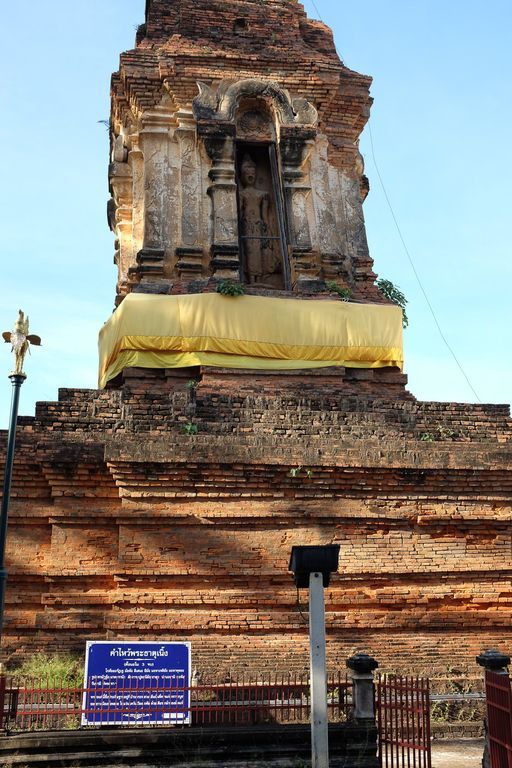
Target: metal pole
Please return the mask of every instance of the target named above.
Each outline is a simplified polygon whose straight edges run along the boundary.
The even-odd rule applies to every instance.
[[[9,426],[4,479],[0,519],[0,640],[3,628],[4,606],[4,600],[7,577],[7,572],[4,566],[9,504],[15,445],[16,429],[20,392],[21,386],[26,378],[26,374],[12,374],[9,376],[13,386],[11,404],[10,422]]]
[[[313,571],[309,576],[309,612],[310,634],[311,708],[312,758],[312,768],[329,768],[328,747],[327,689],[326,672],[325,608],[324,601],[323,574]]]

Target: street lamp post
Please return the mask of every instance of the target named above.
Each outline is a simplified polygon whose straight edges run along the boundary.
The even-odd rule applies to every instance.
[[[329,768],[326,660],[325,616],[324,588],[329,585],[330,575],[338,570],[339,545],[329,545],[311,546],[292,546],[289,569],[293,574],[297,589],[309,587],[310,670],[311,718],[312,768]]]
[[[10,494],[15,446],[16,430],[20,391],[22,385],[26,378],[26,375],[22,373],[18,374],[13,373],[9,376],[13,387],[12,392],[10,418],[8,436],[5,466],[3,489],[0,518],[0,636],[1,638],[3,627],[4,601],[7,577],[7,572],[5,568],[5,552]]]
[[[3,492],[0,516],[0,641],[3,633],[4,602],[7,576],[7,572],[5,568],[5,554],[12,473],[14,457],[17,419],[21,386],[26,379],[26,375],[23,371],[24,360],[31,344],[38,346],[42,343],[40,337],[34,334],[29,334],[29,318],[20,310],[12,331],[7,331],[2,334],[5,342],[11,344],[11,349],[15,357],[15,366],[9,377],[13,385],[4,476]]]

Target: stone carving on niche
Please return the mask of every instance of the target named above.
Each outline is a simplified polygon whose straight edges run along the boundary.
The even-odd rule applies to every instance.
[[[118,293],[126,293],[128,289],[128,272],[133,260],[132,235],[133,200],[133,185],[132,170],[127,160],[127,151],[123,137],[120,135],[114,138],[112,154],[112,161],[109,166],[109,184],[112,196],[108,202],[107,213],[109,227],[115,234],[115,245],[114,262],[118,265],[119,273],[117,288]]]
[[[181,235],[175,251],[176,259],[176,269],[181,279],[192,280],[201,275],[203,250],[201,242],[201,187],[195,128],[195,121],[190,110],[182,108],[176,114],[178,125],[175,135],[179,148],[179,157],[181,200],[176,208],[181,211]]]
[[[238,118],[236,124],[236,132],[237,138],[242,138],[247,141],[275,141],[275,133],[272,122],[267,114],[257,109],[254,109],[243,112]]]
[[[256,187],[257,173],[257,165],[247,152],[243,157],[240,169],[240,184],[239,193],[241,238],[243,250],[244,266],[247,282],[254,284],[268,284],[273,287],[277,287],[275,277],[280,283],[281,263],[278,247],[279,240],[275,220],[270,216],[271,197],[269,191]]]
[[[212,229],[211,258],[210,267],[217,278],[238,280],[240,275],[237,209],[237,186],[235,176],[235,157],[234,126],[219,126],[205,121],[197,125],[198,133],[203,140],[205,149],[212,163],[208,175],[211,182],[207,190],[211,201]]]
[[[234,224],[232,212],[232,200],[228,190],[220,188],[217,193],[216,197],[215,214],[214,218],[217,235],[217,240],[222,243],[226,242],[230,242],[236,239],[236,228]]]
[[[295,236],[295,243],[298,248],[310,250],[311,246],[311,241],[307,214],[308,198],[310,197],[311,191],[308,187],[295,189],[291,202],[293,229]]]
[[[292,99],[288,91],[282,88],[275,82],[248,78],[237,81],[223,80],[216,90],[203,82],[198,82],[199,93],[192,102],[193,111],[196,119],[216,120],[232,122],[235,118],[237,110],[241,100],[250,98],[263,99],[272,103],[281,124],[288,125],[317,125],[318,115],[316,108],[304,98],[298,98]]]
[[[182,240],[185,245],[195,245],[197,241],[199,225],[197,212],[198,208],[197,204],[199,195],[199,179],[196,171],[197,165],[195,155],[195,138],[193,134],[178,134],[181,147],[181,180],[183,200],[182,203]]]
[[[167,156],[169,128],[174,124],[175,116],[171,105],[163,100],[162,104],[152,110],[144,113],[142,121],[142,129],[139,133],[140,147],[143,153],[144,161],[143,194],[144,221],[142,249],[137,253],[137,274],[140,278],[151,279],[163,277],[165,268],[166,228],[167,212],[170,206],[170,197],[173,186],[170,180],[170,168]]]

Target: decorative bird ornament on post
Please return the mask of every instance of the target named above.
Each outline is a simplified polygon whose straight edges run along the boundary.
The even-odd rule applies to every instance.
[[[7,331],[2,333],[5,343],[11,343],[12,347],[11,351],[15,354],[15,367],[11,375],[27,376],[23,371],[24,360],[31,344],[37,346],[41,346],[41,338],[37,335],[33,334],[29,334],[29,316],[25,317],[23,312],[20,308],[19,314],[12,331]]]

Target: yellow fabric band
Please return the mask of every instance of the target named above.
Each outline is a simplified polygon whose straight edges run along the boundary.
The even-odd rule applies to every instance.
[[[355,304],[337,301],[284,299],[250,296],[228,297],[217,294],[190,294],[175,296],[157,296],[149,294],[129,294],[101,330],[99,342],[100,360],[99,383],[101,387],[127,367],[171,368],[204,365],[239,368],[280,369],[314,368],[330,366],[365,367],[402,366],[402,313],[398,307],[387,305]]]

